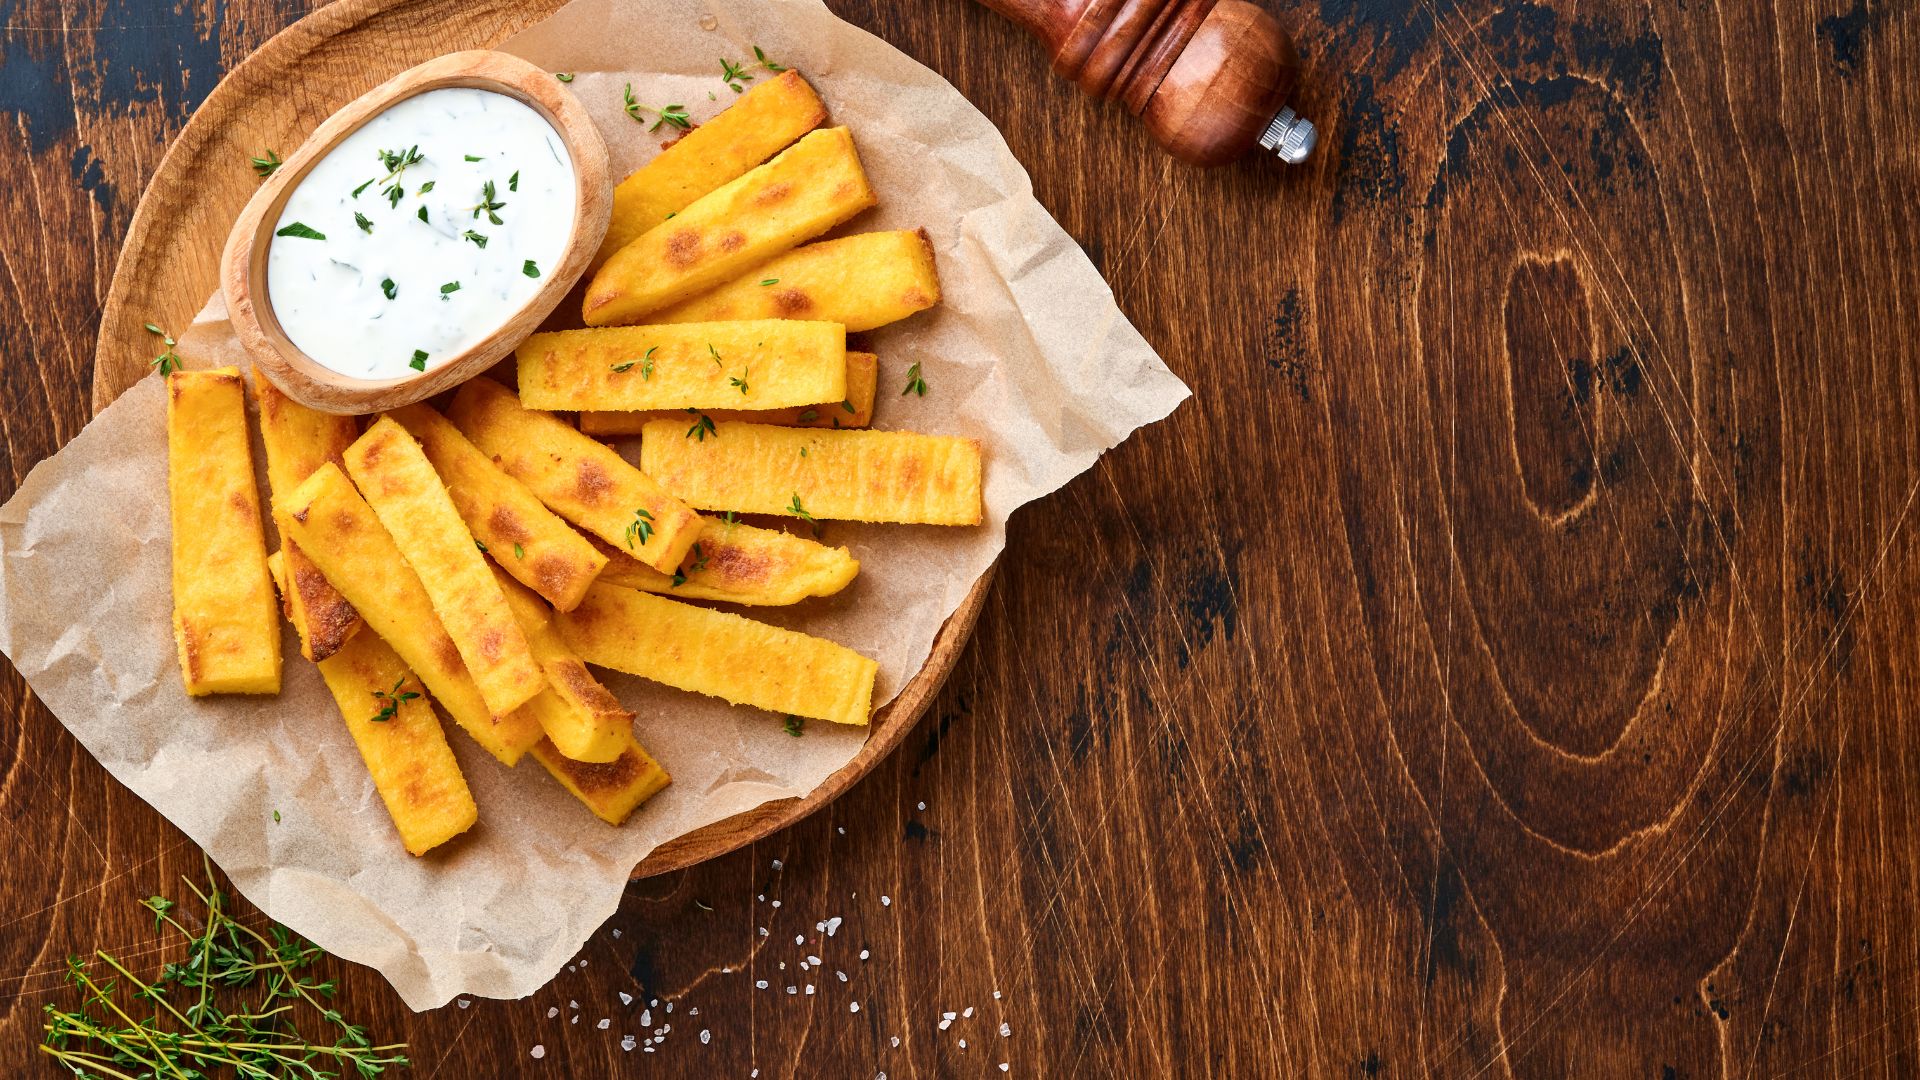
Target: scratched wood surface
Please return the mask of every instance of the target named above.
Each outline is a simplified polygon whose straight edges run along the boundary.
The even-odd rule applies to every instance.
[[[1323,149],[1308,167],[1189,171],[1158,157],[1133,121],[1054,86],[1034,46],[973,4],[834,0],[833,7],[942,72],[1002,127],[1037,190],[1197,396],[1057,495],[1021,513],[972,645],[920,731],[848,795],[800,826],[705,866],[638,883],[577,966],[529,1000],[408,1015],[375,976],[340,965],[346,1011],[411,1044],[422,1075],[1000,1075],[1402,1076],[1910,1076],[1920,1072],[1920,884],[1916,491],[1920,491],[1919,243],[1920,29],[1911,6],[1858,0],[1556,5],[1338,0],[1273,5],[1308,57],[1302,110],[1324,122]],[[172,136],[226,68],[307,10],[301,3],[0,2],[1,160],[0,483],[8,491],[84,424],[99,309],[137,196]],[[191,844],[95,766],[6,669],[1,696],[0,1069],[31,1076],[41,1003],[61,999],[60,957],[95,946],[150,956],[136,901],[198,866]],[[653,1054],[619,1046],[668,1026]]]

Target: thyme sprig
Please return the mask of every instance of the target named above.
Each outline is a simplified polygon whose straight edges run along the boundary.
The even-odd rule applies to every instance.
[[[663,107],[642,104],[635,99],[631,83],[626,83],[623,93],[623,105],[625,112],[636,122],[645,124],[645,113],[653,113],[657,118],[648,131],[657,131],[663,124],[683,129],[691,128],[691,120],[683,105],[669,104]]]
[[[258,177],[263,180],[271,176],[279,169],[283,162],[275,150],[268,149],[263,156],[254,156],[249,158],[249,162]]]
[[[151,360],[150,364],[163,378],[182,367],[182,360],[175,350],[176,339],[156,324],[150,322],[143,324],[148,332],[161,338],[166,350]]]
[[[205,888],[181,879],[206,913],[202,920],[185,915],[173,900],[155,894],[140,903],[153,914],[156,933],[171,929],[187,942],[186,959],[166,963],[151,981],[140,978],[122,960],[103,950],[67,959],[66,977],[82,994],[79,1007],[69,1010],[46,1004],[41,1050],[75,1076],[130,1080],[137,1076],[197,1077],[229,1072],[253,1080],[284,1076],[320,1080],[349,1068],[361,1078],[376,1078],[392,1066],[409,1067],[404,1043],[374,1045],[365,1027],[348,1022],[330,1002],[337,984],[308,972],[323,950],[273,924],[265,935],[233,919],[209,861],[204,863]],[[300,1019],[309,1008],[330,1028],[327,1039],[314,1040],[300,1030]],[[250,1008],[243,1002],[250,991],[259,991],[259,1003]],[[244,1000],[229,1011],[233,996]]]

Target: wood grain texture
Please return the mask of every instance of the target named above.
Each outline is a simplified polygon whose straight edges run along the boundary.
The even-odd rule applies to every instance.
[[[1916,23],[1911,9],[1838,0],[1767,5],[1275,3],[1306,58],[1301,111],[1328,123],[1313,162],[1189,170],[1164,158],[1125,110],[1063,92],[1022,32],[973,4],[835,1],[833,7],[939,70],[1002,127],[1045,203],[1111,280],[1120,305],[1195,389],[1197,399],[1016,520],[972,645],[926,719],[865,781],[799,826],[701,867],[638,882],[579,966],[528,1000],[409,1016],[369,973],[343,968],[346,1009],[415,1047],[420,1075],[790,1075],[1069,1075],[1658,1077],[1909,1076],[1920,1070],[1916,688],[1920,413]],[[0,473],[11,486],[84,423],[98,310],[137,191],[216,75],[301,11],[254,0],[171,9],[23,1],[5,7],[5,258]],[[10,864],[0,947],[0,1064],[22,1073],[64,954],[94,945],[150,956],[135,900],[198,866],[190,844],[95,766],[7,670],[0,806]],[[648,1018],[672,1029],[653,1055],[618,1044]],[[395,69],[433,50],[416,24]],[[211,275],[213,248],[176,257]],[[233,145],[232,184],[253,183]]]

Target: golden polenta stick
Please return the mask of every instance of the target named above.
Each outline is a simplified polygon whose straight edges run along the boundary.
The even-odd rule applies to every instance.
[[[507,572],[563,611],[576,605],[606,561],[581,535],[552,512],[524,485],[506,473],[436,410],[422,403],[394,410],[388,414],[418,440],[472,534]]]
[[[560,753],[550,740],[543,740],[532,748],[533,755],[561,785],[587,806],[595,815],[612,825],[621,825],[632,811],[671,782],[668,773],[648,755],[629,732],[625,738],[625,746],[617,759],[606,763],[589,763],[570,759]]]
[[[607,327],[533,334],[517,349],[519,400],[528,408],[563,410],[771,409],[841,400],[847,395],[845,329],[837,323],[769,319],[743,322],[690,323],[672,326]]]
[[[584,435],[550,413],[523,408],[514,393],[488,378],[474,378],[460,388],[448,416],[469,440],[509,474],[524,483],[547,507],[591,534],[619,546],[652,567],[670,570],[681,562],[699,532],[699,516],[606,445]]]
[[[205,371],[177,372],[167,377],[168,473],[172,530],[173,627],[186,693],[193,696],[221,693],[278,693],[281,679],[280,629],[267,563],[263,522],[255,483],[242,379],[236,367]]]
[[[952,525],[978,525],[982,511],[982,470],[979,444],[974,439],[888,431],[810,430],[725,422],[703,440],[686,439],[676,423],[658,421],[647,424],[642,433],[642,469],[695,508],[784,515],[802,518]]]
[[[861,332],[889,324],[938,304],[941,293],[930,244],[923,230],[899,230],[854,235],[801,246],[708,291],[648,316],[649,323],[660,324],[777,318],[822,320],[844,324],[848,332]]]
[[[827,128],[813,131],[769,161],[701,198],[614,253],[593,277],[584,301],[583,320],[589,327],[640,322],[649,314],[714,287],[842,223],[876,202],[846,128]]]
[[[477,821],[477,806],[421,684],[389,645],[373,633],[358,634],[318,665],[406,849],[416,857],[464,832]]]
[[[496,717],[489,711],[458,650],[440,621],[425,588],[375,514],[338,466],[328,463],[296,490],[287,507],[292,534],[330,581],[359,609],[369,629],[384,639],[425,684],[438,704],[487,751],[511,767],[543,734],[537,720],[524,707]]]
[[[877,358],[873,353],[847,352],[846,395],[839,401],[773,410],[701,410],[712,421],[740,420],[785,426],[833,428],[865,428],[872,420],[877,377]],[[638,435],[648,420],[677,420],[686,415],[684,410],[667,411],[583,411],[579,413],[580,431],[597,437]]]
[[[507,713],[535,697],[546,682],[487,562],[421,447],[396,421],[382,417],[345,454],[346,470],[421,582],[443,627],[455,644],[490,712],[496,715]]]
[[[849,551],[774,529],[765,529],[715,518],[705,518],[701,534],[678,571],[669,576],[609,548],[609,561],[598,581],[682,599],[719,601],[758,606],[786,606],[810,597],[833,595],[846,587],[858,573],[859,564]]]
[[[283,573],[275,578],[280,586],[285,614],[300,639],[302,655],[315,662],[333,654],[363,624],[358,614],[287,537],[283,505],[300,483],[328,460],[339,464],[347,447],[358,437],[359,429],[355,417],[320,412],[292,400],[256,371],[253,378],[275,524],[282,538]]]
[[[533,702],[534,711],[552,744],[566,757],[580,762],[609,762],[618,757],[631,740],[633,713],[625,709],[617,699],[591,675],[584,663],[563,644],[551,626],[552,611],[535,595],[496,567],[503,592],[550,684]]]
[[[553,619],[561,638],[585,661],[682,689],[765,710],[848,724],[867,724],[877,663],[837,643],[723,612],[611,585],[595,584],[579,607]]]
[[[706,194],[747,172],[826,120],[826,110],[817,95],[798,73],[790,70],[753,87],[714,118],[698,126],[616,186],[608,229],[592,265],[597,266],[619,249]]]

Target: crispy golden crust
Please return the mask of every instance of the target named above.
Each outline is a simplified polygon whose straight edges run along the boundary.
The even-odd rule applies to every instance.
[[[768,411],[706,410],[705,415],[714,422],[743,421],[781,426],[854,429],[867,427],[872,420],[877,379],[877,357],[872,353],[847,352],[846,397],[839,401]],[[598,437],[638,435],[649,420],[681,420],[685,412],[639,411],[582,411],[579,415],[580,431]]]
[[[798,73],[790,70],[754,86],[714,118],[697,127],[616,186],[608,230],[593,263],[596,267],[620,249],[692,202],[745,173],[823,122],[827,112],[817,95]]]
[[[837,323],[775,320],[654,326],[608,327],[534,334],[517,349],[518,390],[522,404],[529,408],[559,410],[765,409],[795,407],[845,399],[847,366],[844,328]]]
[[[649,314],[713,288],[853,217],[876,201],[846,128],[828,128],[811,132],[770,161],[706,195],[620,249],[597,271],[587,290],[582,319],[589,327],[637,323]]]
[[[254,478],[242,380],[236,367],[209,371],[177,372],[168,377],[168,469],[172,532],[173,625],[184,683],[188,695],[223,693],[277,693],[280,688],[281,656],[278,617],[268,565],[263,521]]]
[[[642,469],[695,508],[830,519],[949,525],[978,525],[982,512],[982,468],[979,444],[973,439],[886,431],[820,431],[726,422],[704,440],[687,439],[677,423],[654,421],[642,431]]]
[[[276,527],[282,537],[281,552],[292,578],[282,583],[283,611],[300,639],[302,655],[315,662],[331,655],[362,625],[358,613],[326,580],[296,544],[286,539],[287,528],[281,508],[297,486],[327,461],[341,463],[344,452],[359,434],[355,417],[323,413],[296,403],[256,371],[253,380]]]
[[[489,711],[457,648],[439,620],[426,589],[377,518],[338,466],[330,463],[314,473],[291,497],[287,508],[293,539],[305,548],[317,566],[361,612],[369,628],[381,636],[423,681],[444,710],[483,747],[507,765],[513,765],[543,734],[538,722],[524,707],[497,717]]]
[[[762,319],[819,320],[843,324],[850,333],[874,329],[935,306],[942,297],[931,246],[924,230],[899,230],[854,235],[801,246],[704,293],[647,316],[652,324]]]
[[[846,587],[858,573],[859,563],[845,547],[835,548],[785,532],[707,518],[695,544],[675,575],[664,574],[606,547],[609,561],[599,580],[604,583],[691,600],[707,600],[759,606],[785,606],[810,597],[833,595]]]
[[[429,406],[417,403],[387,414],[414,435],[447,488],[455,506],[472,533],[507,572],[562,611],[574,607],[606,562],[578,532],[544,506],[536,495],[497,466],[490,457],[472,444],[450,421]]]
[[[622,750],[616,759],[606,763],[588,763],[567,758],[547,739],[532,747],[533,755],[559,783],[579,799],[597,816],[612,825],[618,826],[640,805],[670,783],[670,777],[628,733]]]
[[[877,664],[840,644],[722,612],[610,585],[596,584],[578,609],[553,618],[561,639],[586,662],[645,677],[669,686],[771,711],[850,724],[867,724]]]
[[[423,687],[388,644],[372,633],[358,635],[318,665],[407,850],[418,856],[462,833],[477,821],[477,806],[426,696],[407,698],[406,694],[421,694]]]
[[[549,686],[531,703],[549,739],[565,757],[588,762],[613,761],[630,741],[633,715],[591,675],[582,661],[559,639],[551,624],[552,613],[534,594],[495,568],[512,613],[519,622],[546,677]]]
[[[698,535],[700,517],[612,449],[583,434],[550,413],[522,408],[514,393],[489,379],[477,377],[460,388],[448,416],[471,442],[535,494],[548,508],[592,535],[619,546],[652,567],[670,569],[678,565]]]
[[[344,455],[350,476],[426,589],[436,615],[458,649],[489,710],[496,715],[510,712],[540,693],[545,680],[493,574],[420,445],[394,420],[382,417]]]

